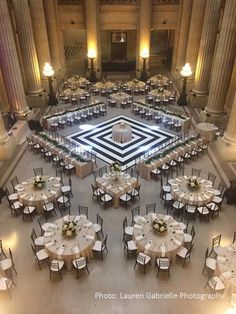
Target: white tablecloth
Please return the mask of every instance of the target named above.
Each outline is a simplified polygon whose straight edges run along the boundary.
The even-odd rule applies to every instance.
[[[133,236],[139,251],[143,251],[153,258],[153,263],[157,257],[167,257],[171,259],[173,264],[175,263],[176,253],[181,245],[183,244],[184,238],[184,233],[181,227],[178,222],[174,220],[171,216],[153,213],[139,219],[137,223],[134,226],[134,234]],[[156,218],[165,220],[167,224],[167,231],[163,234],[159,234],[153,230],[152,221]]]
[[[42,176],[43,180],[46,181],[46,186],[40,189],[33,186],[33,184],[34,178],[31,178],[24,181],[20,184],[16,186],[17,191],[19,199],[24,205],[30,205],[35,206],[37,210],[39,213],[43,211],[43,204],[47,202],[53,202],[59,195],[61,190],[60,179],[61,178],[46,176]]]
[[[208,141],[213,141],[215,139],[216,133],[218,130],[218,129],[215,125],[208,123],[199,123],[198,125],[197,123],[196,129],[197,133],[201,135],[202,138]]]
[[[132,140],[132,130],[131,126],[125,123],[121,123],[114,125],[112,128],[112,140],[119,143],[123,143],[128,142]]]
[[[192,190],[188,188],[187,182],[190,177],[184,176],[182,176],[177,178],[169,180],[169,181],[171,185],[171,192],[174,198],[175,199],[180,201],[185,204],[189,204],[198,206],[205,205],[211,201],[213,197],[213,189],[212,184],[211,182],[201,178],[197,178],[197,181],[200,182],[201,186],[198,190]]]
[[[70,270],[71,268],[73,259],[77,258],[81,256],[91,259],[92,257],[92,248],[94,244],[96,239],[96,235],[95,230],[92,223],[83,216],[66,216],[55,221],[47,230],[44,235],[44,243],[50,257],[66,261],[67,269]],[[65,221],[77,221],[78,227],[76,236],[68,238],[62,235],[62,227]]]

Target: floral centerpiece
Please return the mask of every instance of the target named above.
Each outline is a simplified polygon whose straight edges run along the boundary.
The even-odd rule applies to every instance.
[[[73,221],[67,221],[69,222],[65,222],[62,227],[62,235],[66,237],[71,237],[76,236],[76,233],[78,225],[77,222]]]
[[[167,230],[167,223],[162,219],[154,219],[152,223],[153,230],[161,234],[164,234]]]
[[[41,177],[43,176],[36,176],[33,181],[33,185],[34,187],[39,189],[43,188],[46,184],[46,181]]]
[[[114,172],[119,173],[121,170],[121,166],[119,162],[114,162],[114,163],[110,165],[110,170]]]
[[[196,177],[190,177],[187,181],[187,187],[191,190],[195,191],[200,189],[201,185],[199,181],[198,181]]]

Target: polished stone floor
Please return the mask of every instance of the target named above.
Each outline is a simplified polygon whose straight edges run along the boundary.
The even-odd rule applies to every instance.
[[[218,234],[222,234],[222,244],[226,245],[231,243],[235,228],[236,208],[225,203],[219,217],[207,222],[195,221],[196,236],[191,261],[184,269],[179,261],[171,269],[171,276],[168,280],[164,274],[156,278],[156,268],[150,266],[145,277],[140,269],[133,270],[134,260],[127,260],[123,250],[122,235],[122,221],[126,215],[130,223],[131,217],[130,210],[132,206],[126,210],[122,208],[105,210],[92,200],[91,184],[94,177],[91,175],[82,180],[75,176],[72,177],[73,188],[72,211],[76,212],[77,204],[89,206],[89,219],[95,222],[97,212],[104,218],[104,230],[108,235],[108,252],[103,261],[96,259],[90,261],[89,266],[90,274],[82,273],[77,281],[75,271],[65,272],[62,282],[58,279],[50,280],[47,265],[43,266],[41,271],[39,270],[30,246],[31,242],[30,235],[33,225],[39,233],[36,217],[33,222],[23,222],[21,217],[16,218],[11,216],[6,199],[5,198],[0,206],[0,234],[5,250],[9,247],[12,249],[18,274],[14,279],[17,286],[11,289],[12,300],[4,293],[0,293],[0,314],[50,314],[101,313],[108,314],[123,313],[136,314],[143,313],[190,314],[223,314],[227,306],[227,300],[199,300],[200,294],[208,293],[206,297],[211,297],[211,290],[204,290],[204,286],[207,280],[207,276],[201,274],[206,247],[211,245],[211,239]],[[33,176],[33,168],[42,166],[48,175],[55,175],[55,170],[51,164],[46,162],[38,156],[26,149],[9,179],[17,175],[20,181]],[[147,203],[157,202],[157,212],[166,213],[159,199],[160,182],[148,181],[141,179],[141,201],[134,204],[134,206],[140,204],[143,214]],[[187,165],[185,171],[190,172],[192,167],[201,168],[203,177],[207,177],[208,170],[218,175],[217,186],[222,175],[220,169],[215,169],[207,153],[198,159]],[[109,110],[107,117],[91,121],[91,123],[98,123],[122,113],[121,109]],[[139,299],[124,299],[126,293],[131,294],[138,294]],[[65,130],[64,135],[75,133],[76,126]],[[161,299],[162,294],[169,294],[170,299]],[[150,294],[155,294],[157,299],[150,299]],[[125,114],[131,116],[130,112],[126,109]],[[170,297],[176,293],[176,300]]]

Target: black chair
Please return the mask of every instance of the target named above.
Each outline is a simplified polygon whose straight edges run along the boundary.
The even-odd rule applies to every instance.
[[[135,262],[134,269],[135,269],[137,265],[141,266],[143,268],[143,272],[145,275],[146,271],[146,266],[150,263],[151,259],[151,257],[150,256],[146,254],[141,252],[142,253],[139,253],[137,257]]]
[[[158,271],[157,272],[156,277],[158,277],[159,273],[162,272],[166,272],[168,275],[170,279],[170,268],[171,262],[168,258],[164,257],[165,258],[157,258],[156,263]]]
[[[208,174],[208,182],[209,180],[212,184],[213,186],[216,179],[217,176],[214,174],[210,172]]]
[[[100,236],[100,238],[104,236],[103,231],[103,220],[101,216],[97,214],[97,223],[93,225],[97,236],[99,238]]]
[[[213,251],[217,253],[218,253],[217,251],[220,246],[222,236],[221,234],[217,236],[212,239],[212,245],[210,255],[211,255]]]
[[[108,235],[106,235],[104,239],[102,241],[98,240],[95,243],[92,249],[93,253],[96,255],[98,255],[103,261],[104,251],[106,251],[108,252],[107,243],[107,239]]]
[[[182,259],[183,261],[183,267],[185,267],[185,265],[188,260],[190,261],[192,249],[193,247],[193,243],[188,249],[184,247],[179,247],[181,248],[177,251],[176,255],[177,257]]]
[[[150,203],[152,204],[147,204],[146,207],[146,214],[148,215],[150,213],[155,213],[156,205],[156,203]]]
[[[134,228],[132,226],[128,226],[127,219],[127,217],[125,217],[123,223],[123,241],[127,240],[131,240],[133,235]]]
[[[139,206],[137,207],[136,207],[132,209],[131,208],[132,222],[131,224],[133,225],[137,222],[140,217],[140,206]]]
[[[31,243],[31,247],[33,251],[38,264],[40,271],[41,269],[41,264],[45,263],[45,262],[49,263],[49,256],[45,249],[42,249],[38,251],[37,252],[35,248]]]
[[[7,257],[3,249],[2,240],[0,240],[0,260],[1,260],[5,258],[7,258]]]
[[[43,176],[43,168],[41,167],[37,168],[33,168],[34,175],[37,176]]]
[[[191,175],[192,176],[200,177],[201,171],[201,169],[198,169],[192,168]]]
[[[14,192],[17,192],[17,189],[16,191],[15,186],[19,184],[19,182],[17,176],[14,177],[14,178],[10,180],[10,182],[12,185]]]
[[[136,257],[137,253],[137,247],[134,241],[135,240],[125,240],[124,243],[124,251],[126,251],[127,257],[128,260],[131,257]]]
[[[77,275],[77,280],[79,276],[79,274],[80,272],[86,270],[87,270],[87,271],[89,275],[89,270],[87,265],[87,261],[86,258],[82,257],[79,258],[74,260],[73,259],[72,263],[75,269],[76,269]]]
[[[83,216],[87,218],[88,220],[88,207],[86,206],[78,205],[78,211],[80,216]]]
[[[49,266],[50,274],[50,279],[52,278],[52,274],[55,273],[59,274],[61,281],[62,279],[62,272],[64,268],[65,264],[65,262],[61,260],[55,260],[57,259],[53,260],[52,260]]]
[[[216,270],[217,262],[217,254],[213,251],[210,256],[209,252],[209,248],[207,247],[205,254],[205,259],[203,268],[202,273],[203,274],[207,269],[208,275],[212,276],[215,270]]]

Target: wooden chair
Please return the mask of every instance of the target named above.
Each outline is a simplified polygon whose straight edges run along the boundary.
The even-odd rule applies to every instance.
[[[4,251],[2,243],[2,240],[0,240],[0,260],[7,258],[7,257]]]
[[[191,172],[191,176],[193,176],[200,177],[201,171],[201,169],[198,169],[192,168]]]
[[[217,263],[217,254],[213,251],[211,255],[209,255],[209,250],[208,246],[205,253],[205,257],[204,266],[202,271],[202,275],[207,269],[207,271],[210,277],[213,274],[216,269]]]
[[[127,219],[127,217],[125,217],[123,223],[123,241],[128,240],[130,240],[132,238],[134,229],[132,226],[128,226]]]
[[[146,215],[150,214],[151,213],[155,213],[156,205],[156,203],[150,203],[152,204],[147,204],[146,207]]]
[[[44,247],[44,237],[42,236],[38,237],[34,228],[33,227],[31,234],[31,239],[34,247],[37,252],[38,250],[39,249],[40,249]]]
[[[97,223],[93,225],[96,233],[98,237],[104,236],[103,231],[103,220],[101,216],[97,214]]]
[[[176,254],[177,257],[183,260],[183,267],[185,267],[185,265],[188,260],[190,261],[192,248],[193,248],[193,245],[191,245],[188,249],[184,247],[180,247]]]
[[[170,270],[171,260],[170,262],[169,258],[163,257],[164,258],[160,257],[162,258],[157,258],[156,263],[158,271],[157,272],[156,276],[157,278],[160,272],[164,272],[168,274],[168,275],[170,279]]]
[[[52,260],[49,266],[50,276],[50,280],[52,277],[53,272],[55,274],[59,274],[61,281],[62,279],[62,272],[64,268],[65,264],[65,262],[61,260],[53,259],[55,260]]]
[[[37,168],[33,168],[34,175],[37,176],[43,176],[43,168],[41,167]]]
[[[209,180],[212,184],[213,186],[215,182],[217,176],[214,174],[210,172],[208,174],[208,182]]]
[[[76,270],[77,275],[77,279],[78,279],[79,273],[82,271],[87,270],[87,271],[89,275],[89,270],[88,268],[86,259],[83,257],[79,257],[81,258],[74,259],[72,262],[73,265]]]
[[[135,269],[137,265],[141,266],[143,268],[143,272],[145,275],[146,271],[146,266],[150,263],[151,259],[151,257],[150,256],[146,254],[141,252],[142,253],[139,253],[137,257],[135,262],[134,269]]]
[[[124,243],[124,251],[126,251],[127,257],[128,260],[131,257],[136,257],[137,253],[137,247],[134,241],[135,240],[125,240]]]
[[[93,253],[96,255],[101,256],[99,257],[103,260],[104,255],[104,251],[107,251],[108,253],[107,244],[107,234],[104,239],[102,241],[98,240],[95,243],[92,249]]]
[[[10,182],[12,185],[13,189],[16,194],[17,191],[15,187],[19,184],[19,182],[17,176],[16,176],[10,180]]]
[[[218,255],[218,250],[220,247],[221,239],[222,235],[221,234],[217,236],[212,239],[212,246],[210,254],[211,255],[213,251],[217,253]]]
[[[17,274],[17,273],[14,262],[13,257],[13,255],[11,250],[9,247],[9,256],[11,257],[1,260],[0,262],[0,266],[3,271],[6,272],[14,270],[15,274]]]
[[[38,251],[37,252],[35,248],[31,243],[31,247],[33,251],[38,264],[40,271],[41,269],[41,264],[45,263],[46,261],[48,264],[49,260],[49,256],[46,250],[44,249],[42,249]]]
[[[132,209],[131,208],[132,222],[132,227],[140,218],[140,206],[136,207]]]
[[[78,205],[78,211],[80,216],[83,216],[88,219],[88,207],[86,206]]]

